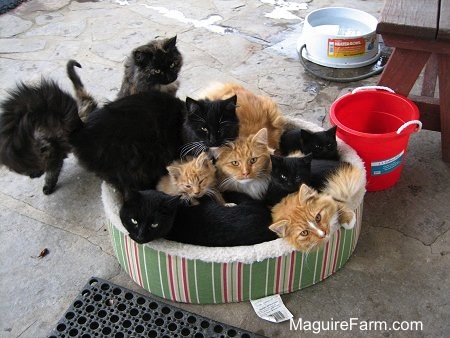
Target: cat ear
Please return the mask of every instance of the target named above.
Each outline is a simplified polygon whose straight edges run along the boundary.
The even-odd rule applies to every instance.
[[[235,111],[237,104],[237,95],[235,95],[231,97],[225,100],[224,99],[226,109],[229,110]]]
[[[317,191],[310,187],[305,184],[302,184],[299,190],[298,197],[300,204],[304,204],[310,199],[317,195]]]
[[[210,161],[207,153],[203,152],[197,158],[195,163],[197,168],[206,168],[210,165],[209,164]]]
[[[263,128],[260,130],[253,136],[252,141],[253,143],[257,143],[262,144],[267,146],[268,142],[268,139],[267,128]]]
[[[300,135],[301,140],[306,141],[306,142],[310,140],[312,135],[313,135],[313,133],[307,130],[303,129],[302,128]]]
[[[271,231],[275,232],[278,236],[282,238],[285,237],[286,233],[286,229],[289,223],[289,221],[287,220],[281,220],[277,222],[270,225],[269,228]]]
[[[174,178],[176,180],[180,177],[182,173],[181,170],[178,166],[173,165],[166,167],[166,168],[170,176]]]
[[[126,202],[139,197],[140,193],[136,191],[132,191],[127,189],[123,193],[123,201]]]
[[[336,136],[337,125],[333,127],[331,127],[331,128],[327,130],[327,134],[334,137]]]
[[[200,107],[199,102],[189,97],[186,97],[186,107],[189,114],[193,114],[199,110],[200,110]]]
[[[177,38],[176,34],[174,37],[167,39],[167,40],[164,44],[163,48],[165,49],[163,50],[169,50],[175,48]]]
[[[270,155],[271,161],[271,163],[277,165],[277,164],[281,164],[283,160],[283,158],[279,156],[274,155]]]

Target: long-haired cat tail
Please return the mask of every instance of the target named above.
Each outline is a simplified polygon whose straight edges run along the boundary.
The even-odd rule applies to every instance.
[[[225,99],[235,95],[237,96],[237,106],[236,111],[239,121],[239,137],[245,137],[257,133],[261,128],[266,128],[268,135],[268,146],[273,149],[278,149],[281,135],[285,125],[285,120],[277,104],[269,96],[257,95],[239,84],[233,83],[215,83],[203,91],[202,96],[210,100]]]
[[[271,166],[270,156],[272,151],[268,146],[267,129],[263,128],[255,134],[247,137],[240,137],[235,141],[227,144],[219,148],[216,163],[218,170],[218,175],[219,189],[222,191],[235,191],[245,193],[255,199],[263,199],[266,194],[270,180]]]
[[[32,85],[21,83],[14,89],[10,90],[7,96],[1,103],[0,128],[0,162],[14,172],[34,178],[39,177],[45,173],[43,194],[51,194],[55,189],[64,160],[71,151],[71,146],[69,142],[69,134],[79,127],[82,123],[78,115],[78,108],[75,99],[59,87],[55,81],[43,79],[38,84]]]
[[[124,67],[124,74],[121,87],[117,97],[119,98],[138,93],[153,90],[164,92],[175,96],[179,86],[177,79],[183,63],[183,57],[176,46],[177,36],[171,38],[159,39],[153,40],[132,50],[131,54],[126,59]]]
[[[156,188],[157,190],[173,196],[180,196],[182,201],[192,205],[198,204],[198,199],[206,195],[212,197],[219,203],[224,204],[225,202],[217,188],[216,179],[216,169],[207,153],[203,152],[197,157],[191,158],[189,157],[184,160],[176,161],[172,163],[167,167],[168,175],[162,177]]]
[[[337,229],[340,225],[354,224],[355,216],[354,212],[346,208],[341,208],[339,204],[329,194],[320,193],[304,184],[302,184],[298,192],[291,194],[284,198],[272,208],[272,213],[273,223],[270,227],[278,236],[286,240],[299,251],[308,252],[329,239],[331,233]]]
[[[98,107],[98,103],[89,92],[87,92],[80,78],[75,71],[74,67],[82,68],[78,62],[74,60],[69,60],[66,67],[67,74],[73,85],[78,103],[79,107],[78,113],[82,121],[85,121],[90,112],[94,110]]]
[[[83,126],[71,134],[70,141],[73,146],[75,155],[84,167],[106,181],[110,183],[124,195],[136,190],[154,189],[161,177],[167,174],[166,166],[178,158],[180,148],[183,143],[182,138],[183,122],[186,114],[184,102],[169,94],[156,91],[145,92],[118,99],[90,113]]]

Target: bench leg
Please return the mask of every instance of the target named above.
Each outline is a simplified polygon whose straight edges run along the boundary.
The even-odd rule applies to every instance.
[[[439,90],[441,131],[442,160],[446,162],[450,162],[450,94],[450,81],[449,77],[450,71],[450,55],[439,54],[438,58],[439,70]]]
[[[389,87],[395,91],[395,92],[404,96],[408,96],[413,86],[432,53],[426,52],[396,48],[395,48],[382,74],[378,83],[380,85]]]

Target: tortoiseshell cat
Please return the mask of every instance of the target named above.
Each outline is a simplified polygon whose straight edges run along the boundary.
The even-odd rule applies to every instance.
[[[239,137],[246,137],[256,133],[261,129],[266,127],[268,135],[268,146],[273,149],[278,149],[281,135],[285,124],[284,118],[276,103],[270,97],[257,95],[240,85],[233,83],[225,83],[223,84],[217,84],[207,88],[203,94],[206,98],[211,100],[224,99],[236,95],[237,97],[237,106],[236,111],[239,121]]]
[[[173,197],[158,191],[149,190],[132,193],[120,209],[121,222],[128,231],[131,238],[138,243],[146,243],[159,238],[164,238],[182,243],[214,247],[223,247],[245,245],[252,245],[278,238],[269,228],[272,221],[271,212],[261,201],[257,201],[245,196],[236,198],[228,201],[237,203],[237,205],[231,208],[218,204],[207,196],[202,197],[198,205],[188,206],[178,200],[178,197]]]
[[[303,129],[295,129],[284,132],[281,136],[280,143],[280,151],[281,155],[285,156],[291,153],[299,150],[305,155],[312,153],[314,159],[318,159],[339,160],[339,156],[337,148],[336,135],[337,126],[335,126],[325,131],[313,132]]]
[[[175,96],[179,86],[177,79],[183,63],[183,58],[176,46],[176,36],[166,39],[155,39],[144,45],[135,48],[125,62],[124,76],[122,82],[121,88],[118,94],[118,98],[146,91],[155,90],[168,93]]]
[[[216,166],[218,169],[218,175],[219,189],[222,191],[235,191],[245,193],[255,199],[263,199],[267,191],[270,180],[271,164],[270,159],[271,151],[268,146],[267,129],[263,128],[256,134],[245,137],[239,138],[234,142],[229,143],[218,149],[218,156],[216,162]]]
[[[273,223],[269,228],[279,236],[283,238],[299,251],[308,252],[323,242],[327,241],[332,233],[340,226],[348,229],[353,228],[356,220],[354,212],[337,202],[329,195],[324,193],[320,193],[304,184],[302,184],[298,192],[291,194],[284,198],[272,208],[272,213]]]
[[[214,154],[218,147],[237,138],[239,131],[239,121],[236,114],[236,95],[223,100],[195,100],[189,97],[186,98],[187,116],[184,125],[184,138],[187,142],[182,149],[181,158],[189,154],[196,156],[204,151],[209,150]]]
[[[225,204],[220,192],[216,188],[216,169],[212,162],[208,157],[208,153],[201,153],[197,158],[193,158],[186,161],[177,161],[168,166],[167,170],[169,174],[161,178],[156,188],[157,190],[173,196],[181,196],[181,200],[186,202],[187,204],[198,205],[198,199],[205,195],[212,196],[218,203]]]

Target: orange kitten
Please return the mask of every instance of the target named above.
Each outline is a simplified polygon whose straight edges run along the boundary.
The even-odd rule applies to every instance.
[[[220,194],[216,189],[216,168],[208,157],[207,153],[202,153],[196,158],[192,158],[187,162],[176,161],[166,168],[170,174],[162,177],[157,186],[156,189],[172,196],[181,196],[181,199],[184,200],[193,205],[198,204],[197,198],[207,195],[214,197],[219,203],[224,204],[224,200]]]
[[[279,149],[279,141],[284,128],[285,122],[284,118],[277,105],[272,99],[266,96],[256,95],[242,86],[234,83],[227,83],[216,85],[206,90],[205,97],[211,100],[224,99],[237,95],[237,104],[236,111],[239,121],[239,137],[246,137],[256,133],[262,128],[266,128],[268,133],[268,143],[270,148],[275,149]]]
[[[317,192],[303,183],[298,192],[290,194],[273,207],[272,214],[273,223],[270,227],[278,236],[284,238],[299,251],[308,252],[319,244],[328,240],[331,234],[339,225],[346,226],[355,223],[355,216],[354,212],[345,207],[343,208],[329,195]]]
[[[221,191],[235,191],[245,193],[256,199],[263,199],[267,191],[270,180],[271,164],[270,157],[271,151],[268,146],[267,133],[267,129],[263,128],[255,134],[247,137],[240,137],[235,141],[219,148],[216,166],[218,169],[218,175],[219,187]]]

